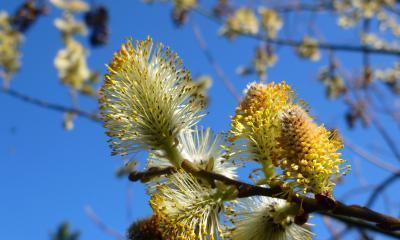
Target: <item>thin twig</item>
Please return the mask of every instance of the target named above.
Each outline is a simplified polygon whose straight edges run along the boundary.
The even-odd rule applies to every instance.
[[[391,151],[398,161],[400,161],[400,152],[395,142],[387,131],[376,118],[372,118],[372,122],[373,126],[377,129],[379,133],[382,137],[388,146]]]
[[[350,141],[347,139],[344,140],[346,147],[354,153],[371,163],[380,168],[390,172],[393,173],[400,171],[397,167],[393,165],[386,162],[380,160],[380,159],[354,144]]]
[[[354,176],[358,181],[361,186],[365,186],[369,184],[367,179],[363,176],[361,167],[361,163],[360,159],[355,157],[355,158],[352,159],[353,164],[351,164],[351,167],[354,173]]]
[[[240,101],[240,95],[231,80],[227,77],[222,68],[215,59],[208,47],[200,29],[198,25],[193,22],[192,28],[195,36],[200,48],[203,52],[206,57],[206,58],[211,65],[218,76],[223,82],[226,87],[229,91],[234,97],[237,101]]]
[[[101,230],[108,235],[118,240],[125,240],[126,238],[121,234],[107,225],[98,217],[94,211],[91,206],[87,206],[86,208],[85,206],[85,213],[94,224],[99,227],[100,231]]]
[[[346,217],[334,215],[329,213],[326,213],[327,216],[330,216],[342,222],[344,222],[348,224],[348,225],[355,226],[372,231],[381,233],[399,240],[400,236],[400,233],[393,232],[385,230],[382,229],[376,226],[363,221],[360,221],[350,217]],[[339,237],[339,238],[344,236],[342,235],[351,229],[352,228],[347,228],[335,236]]]
[[[350,233],[350,232],[352,229],[350,225],[349,225],[335,236],[338,237],[336,238],[343,239],[346,234]],[[336,239],[332,237],[327,240],[336,240]]]
[[[4,87],[0,87],[0,92],[2,92],[5,94],[23,101],[40,107],[49,109],[60,112],[67,113],[69,112],[91,120],[97,122],[101,122],[101,121],[97,114],[84,111],[80,109],[72,107],[69,107],[62,105],[54,103],[48,102],[44,100],[33,97],[27,95],[12,89]]]
[[[338,236],[339,233],[337,228],[331,220],[331,219],[325,216],[322,219],[325,224],[331,235],[333,240],[340,240],[340,238]]]
[[[298,12],[315,12],[330,11],[334,11],[334,8],[331,1],[327,1],[323,3],[311,4],[307,4],[305,3],[288,5],[278,6],[271,6],[271,9],[281,13]]]
[[[126,195],[126,216],[128,221],[131,221],[132,217],[132,205],[133,193],[132,189],[131,182],[128,182],[128,185]]]
[[[376,187],[374,191],[371,195],[367,201],[366,206],[369,207],[373,205],[373,204],[376,200],[379,194],[380,194],[393,183],[396,181],[394,180],[400,179],[400,171],[396,173],[394,173],[383,181]]]

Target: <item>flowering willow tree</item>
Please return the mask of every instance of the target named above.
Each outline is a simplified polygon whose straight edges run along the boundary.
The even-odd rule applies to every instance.
[[[326,127],[312,116],[310,107],[297,95],[289,84],[270,77],[270,70],[280,64],[290,65],[279,52],[279,48],[289,48],[299,59],[322,65],[315,77],[324,87],[327,99],[342,100],[346,108],[344,119],[352,130],[359,122],[378,131],[394,159],[400,160],[400,149],[390,130],[380,121],[384,120],[398,126],[399,122],[400,65],[397,58],[400,54],[400,47],[398,43],[400,6],[395,0],[275,1],[256,0],[249,3],[237,3],[227,0],[209,2],[194,0],[178,0],[164,1],[148,0],[143,2],[169,4],[173,23],[178,27],[191,27],[201,50],[219,78],[238,102],[228,132],[218,133],[199,123],[206,114],[209,98],[207,92],[212,80],[206,75],[192,76],[176,53],[149,37],[145,40],[131,39],[122,45],[108,65],[101,90],[99,73],[89,66],[89,51],[84,42],[86,36],[91,48],[107,44],[109,32],[106,0],[103,5],[89,4],[83,0],[57,0],[43,1],[26,0],[14,13],[0,12],[0,77],[3,81],[1,92],[39,106],[62,112],[64,128],[72,131],[76,117],[84,117],[104,124],[113,154],[129,160],[117,173],[121,176],[129,175],[129,180],[142,182],[147,190],[153,214],[147,218],[134,222],[127,231],[127,237],[132,240],[153,239],[215,239],[252,240],[319,239],[314,226],[309,221],[311,215],[320,215],[344,223],[346,227],[339,235],[332,231],[332,236],[338,239],[350,229],[356,229],[364,238],[369,239],[366,230],[400,239],[400,219],[370,210],[379,195],[400,176],[399,168],[374,156],[341,136],[337,130]],[[26,39],[25,34],[40,17],[48,12],[50,6],[62,11],[52,24],[60,33],[63,46],[54,56],[54,65],[62,86],[66,87],[71,97],[71,106],[52,103],[23,94],[13,89],[13,77],[23,66],[21,49]],[[362,158],[392,174],[375,187],[364,207],[360,205],[345,205],[333,190],[350,170],[349,161],[340,154],[345,145]],[[206,42],[194,15],[212,20],[216,25],[216,36],[226,40],[226,46],[240,38],[254,39],[252,59],[245,59],[236,70],[238,77],[251,77],[257,80],[248,84],[242,96],[220,66]],[[345,44],[336,36],[324,40],[323,35],[330,31],[318,17],[328,17],[336,24],[335,35],[355,34],[356,40]],[[54,239],[78,239],[78,233],[69,234],[67,225],[62,225]],[[97,110],[83,109],[78,103],[81,95],[100,105]],[[357,67],[347,65],[342,53],[355,54],[361,59]],[[142,170],[133,158],[139,152],[147,152],[148,156]],[[379,55],[391,60],[389,65],[373,60]],[[237,172],[243,167],[251,171],[248,179]],[[292,31],[291,20],[292,16],[302,27]],[[302,19],[310,14],[310,20]]]

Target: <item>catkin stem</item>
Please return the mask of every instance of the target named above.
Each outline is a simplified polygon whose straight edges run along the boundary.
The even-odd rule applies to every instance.
[[[165,151],[166,155],[166,157],[176,168],[180,168],[181,164],[183,161],[184,160],[180,152],[177,147],[177,145],[173,139],[172,138],[168,138],[165,143],[163,147]]]

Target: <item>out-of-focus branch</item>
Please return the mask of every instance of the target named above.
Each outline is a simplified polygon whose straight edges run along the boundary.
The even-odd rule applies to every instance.
[[[84,111],[80,109],[72,107],[69,107],[62,105],[54,103],[48,102],[44,100],[29,96],[12,89],[4,87],[0,87],[0,92],[2,92],[5,94],[18,99],[27,103],[28,103],[44,108],[48,109],[65,113],[73,113],[82,117],[84,117],[93,121],[97,122],[101,122],[101,121],[97,114]]]
[[[271,8],[278,12],[282,13],[299,12],[316,12],[329,11],[333,11],[335,10],[332,4],[332,1],[324,1],[326,2],[321,2],[314,4],[310,4],[298,2],[294,4],[271,6]]]
[[[117,240],[125,240],[126,238],[121,234],[104,223],[96,214],[93,209],[89,206],[85,207],[85,212],[86,214],[95,225],[99,227],[99,229],[103,231],[106,234],[112,237]]]
[[[346,217],[334,215],[329,213],[324,214],[347,224],[350,226],[356,226],[360,228],[365,229],[372,231],[377,232],[393,237],[397,239],[400,237],[399,233],[383,230],[379,227],[375,225],[370,224],[364,221],[360,221],[350,217]],[[339,239],[349,230],[351,229],[347,228],[341,232],[336,234],[336,235]]]
[[[400,112],[398,108],[399,107],[393,109],[389,106],[395,105],[396,104],[387,101],[387,95],[378,88],[379,85],[375,84],[371,84],[367,90],[367,94],[373,95],[368,99],[370,99],[371,107],[377,112],[385,114],[389,116],[400,126]],[[378,101],[380,106],[377,106],[373,100],[373,97]]]
[[[348,149],[359,156],[378,167],[385,170],[390,172],[393,173],[399,172],[400,170],[399,170],[393,165],[386,162],[382,161],[378,158],[372,155],[363,149],[354,144],[350,141],[346,139],[345,140],[345,144]]]
[[[391,151],[398,161],[400,161],[400,152],[395,142],[387,131],[376,118],[372,118],[372,122],[373,126],[377,129],[379,133],[382,137],[388,146]]]
[[[399,219],[379,213],[367,208],[356,205],[346,205],[342,202],[331,199],[328,200],[329,203],[325,203],[316,199],[307,197],[299,197],[293,196],[292,201],[301,205],[306,212],[315,212],[332,217],[347,224],[365,228],[368,225],[367,229],[391,236],[399,238],[400,234],[399,232],[394,232],[400,225],[400,219]],[[188,172],[199,178],[205,179],[211,182],[216,181],[220,181],[228,185],[235,186],[237,189],[239,198],[244,198],[257,195],[262,196],[267,196],[280,198],[284,198],[285,190],[279,187],[268,188],[257,186],[229,178],[223,175],[207,171],[199,168],[189,161],[184,160],[181,167]],[[138,181],[136,180],[146,181],[146,178],[134,177],[129,178]],[[140,174],[134,173],[135,176],[149,176],[146,172]],[[149,173],[153,178],[155,172]],[[165,173],[163,171],[159,170],[160,175]]]
[[[129,180],[134,182],[137,181],[146,182],[150,180],[154,177],[170,174],[176,171],[177,170],[173,167],[168,167],[162,168],[154,167],[147,170],[148,171],[140,172],[133,172],[129,174]]]
[[[389,55],[400,56],[400,49],[379,49],[366,46],[359,45],[345,44],[340,44],[324,42],[319,42],[316,46],[320,49],[339,51],[352,52],[373,54],[380,55]],[[284,46],[297,47],[303,45],[303,42],[300,40],[296,40],[280,38],[269,38],[261,34],[252,34],[237,32],[237,34],[242,36],[264,41],[274,44]],[[207,10],[200,7],[195,7],[194,11],[210,19],[219,24],[223,24],[223,19],[216,16],[211,12]]]
[[[227,77],[222,68],[215,59],[208,47],[201,31],[199,27],[196,23],[193,23],[192,28],[195,36],[200,48],[203,52],[206,57],[206,58],[211,65],[218,76],[223,82],[225,86],[229,91],[235,98],[238,101],[240,101],[240,95],[231,80]]]
[[[366,204],[368,207],[372,206],[373,204],[376,200],[379,194],[380,194],[393,183],[397,180],[400,179],[400,171],[396,172],[398,173],[394,173],[379,184],[375,189],[369,198]],[[398,226],[400,229],[400,224]]]
[[[325,216],[322,219],[330,233],[331,233],[332,237],[333,240],[340,240],[339,236],[337,235],[339,234],[338,230],[334,224],[329,217]]]

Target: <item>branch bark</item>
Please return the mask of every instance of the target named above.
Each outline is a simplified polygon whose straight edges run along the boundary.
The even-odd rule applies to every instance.
[[[1,87],[0,92],[2,92],[5,94],[25,102],[28,103],[44,108],[60,112],[66,113],[70,112],[93,121],[97,122],[101,122],[101,120],[97,114],[95,113],[87,112],[77,108],[64,106],[59,104],[53,103],[40,99],[30,96],[9,88],[5,87]]]
[[[357,205],[347,205],[341,202],[329,198],[325,199],[319,199],[302,196],[292,196],[291,201],[301,205],[304,210],[309,213],[316,212],[320,214],[328,216],[350,225],[368,229],[389,236],[400,238],[400,232],[395,232],[399,229],[400,223],[400,219],[396,218],[376,212],[368,208]],[[252,196],[266,196],[285,199],[284,195],[285,191],[280,187],[267,188],[250,184],[229,178],[223,175],[201,169],[191,162],[185,159],[182,164],[182,168],[186,171],[191,173],[195,176],[210,181],[215,181],[217,180],[229,185],[235,186],[238,191],[238,198],[244,198]],[[144,172],[135,172],[130,174],[129,179],[132,181],[140,181],[144,182],[148,181],[153,177],[171,173],[176,170],[172,167],[167,168],[154,168]]]

